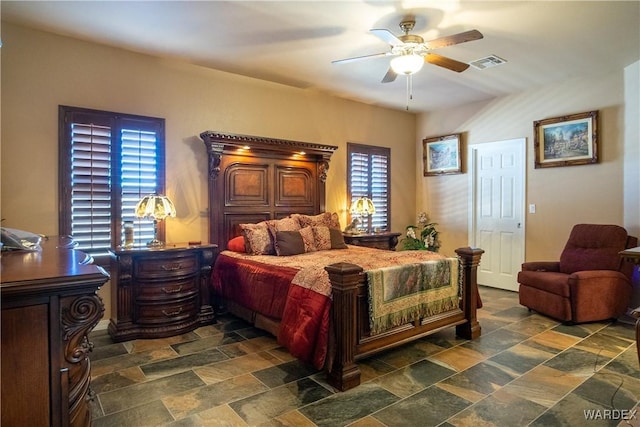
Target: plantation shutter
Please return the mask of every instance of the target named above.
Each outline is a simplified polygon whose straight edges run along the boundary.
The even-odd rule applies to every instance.
[[[388,230],[388,210],[389,196],[388,191],[389,175],[388,170],[389,166],[388,161],[388,156],[375,154],[371,156],[371,190],[370,197],[376,208],[376,212],[372,217],[372,228],[379,228],[383,230]]]
[[[60,220],[60,233],[72,236],[79,249],[95,257],[98,262],[104,264],[108,257],[108,250],[123,243],[122,226],[124,221],[134,222],[135,245],[140,246],[153,238],[153,220],[135,218],[134,209],[138,201],[145,195],[156,192],[161,193],[164,189],[164,120],[60,106],[61,145],[60,156],[61,211]]]
[[[71,123],[71,235],[78,244],[78,248],[89,253],[104,251],[110,247],[111,241],[111,127],[106,126],[88,122],[89,123]]]
[[[134,246],[141,246],[146,242],[154,238],[153,220],[136,218],[134,212],[136,204],[143,196],[153,193],[160,193],[158,182],[159,178],[160,160],[158,156],[158,132],[152,129],[146,129],[129,121],[124,121],[124,127],[121,131],[121,154],[120,158],[121,166],[120,176],[121,190],[121,215],[122,221],[131,221],[134,225]]]
[[[390,230],[389,220],[390,212],[389,206],[390,194],[389,188],[390,178],[389,170],[390,166],[390,152],[389,148],[369,146],[348,143],[348,187],[350,204],[360,197],[369,197],[373,202],[377,212],[371,216],[371,228],[379,228],[383,230]]]
[[[369,155],[365,153],[353,152],[351,156],[350,170],[351,174],[351,202],[352,202],[360,197],[369,197]]]

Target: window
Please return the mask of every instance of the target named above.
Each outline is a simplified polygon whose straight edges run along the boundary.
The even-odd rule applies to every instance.
[[[164,119],[60,106],[59,111],[60,195],[60,216],[59,230],[61,235],[71,235],[78,244],[77,248],[93,256],[98,264],[106,264],[108,257],[108,249],[120,245],[123,240],[123,221],[134,222],[135,245],[142,245],[153,238],[153,221],[134,217],[134,207],[142,196],[155,192],[164,194]]]
[[[348,196],[351,203],[360,197],[368,197],[374,202],[375,212],[370,218],[368,223],[363,224],[364,228],[390,230],[390,148],[347,143],[348,155]]]

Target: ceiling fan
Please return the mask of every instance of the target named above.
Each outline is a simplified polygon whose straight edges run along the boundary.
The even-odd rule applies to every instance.
[[[389,52],[380,53],[332,61],[332,63],[342,63],[386,56],[394,56],[390,63],[390,68],[382,80],[382,84],[394,81],[398,74],[411,75],[420,70],[425,62],[446,68],[456,72],[461,72],[469,68],[468,64],[430,52],[431,50],[475,40],[481,39],[484,37],[477,29],[439,38],[426,42],[421,36],[409,34],[416,24],[414,19],[406,19],[399,24],[404,34],[399,36],[395,35],[387,29],[373,29],[369,31],[392,46]]]

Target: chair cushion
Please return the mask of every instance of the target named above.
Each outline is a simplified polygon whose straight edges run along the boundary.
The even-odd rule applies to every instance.
[[[625,249],[627,241],[627,233],[624,228],[616,225],[586,224],[577,224],[573,228],[560,258],[560,272],[569,274],[577,271],[588,270],[619,270],[621,263],[621,258],[618,253]]]
[[[544,271],[521,271],[518,275],[518,282],[522,288],[522,286],[526,286],[537,289],[566,298],[570,298],[570,287],[568,281],[569,275],[564,273]]]

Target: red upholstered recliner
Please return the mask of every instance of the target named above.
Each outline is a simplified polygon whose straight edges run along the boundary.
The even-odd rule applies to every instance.
[[[568,323],[579,323],[617,318],[627,310],[632,291],[631,277],[633,272],[634,264],[623,260],[618,253],[627,248],[637,246],[637,239],[628,235],[625,229],[616,225],[580,224],[574,226],[558,262],[525,262],[518,276],[520,304],[540,313]]]

